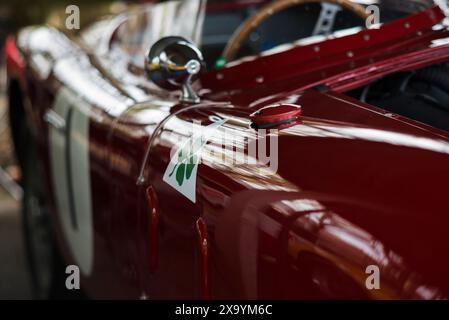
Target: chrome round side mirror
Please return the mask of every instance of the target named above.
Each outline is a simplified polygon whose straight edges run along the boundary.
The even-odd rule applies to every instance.
[[[146,58],[145,65],[145,71],[147,78],[163,89],[171,90],[182,89],[181,101],[187,103],[197,103],[201,101],[198,96],[191,86],[194,76],[200,72],[201,68],[204,63],[202,55],[199,49],[194,46],[191,42],[181,37],[174,36],[170,37],[165,37],[156,42],[151,48]]]

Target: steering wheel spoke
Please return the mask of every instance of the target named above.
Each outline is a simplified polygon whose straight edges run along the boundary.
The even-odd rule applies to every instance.
[[[322,3],[321,6],[322,6],[321,10],[320,15],[314,28],[312,35],[326,35],[330,34],[333,29],[338,12],[341,11],[340,6],[334,4],[328,3]]]

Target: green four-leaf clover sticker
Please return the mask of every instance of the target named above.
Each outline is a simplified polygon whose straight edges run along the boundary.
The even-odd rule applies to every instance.
[[[189,180],[191,178],[193,170],[197,162],[197,156],[192,152],[192,148],[187,147],[179,151],[178,157],[178,161],[176,165],[173,169],[169,176],[170,178],[176,171],[176,180],[181,187],[185,180]]]

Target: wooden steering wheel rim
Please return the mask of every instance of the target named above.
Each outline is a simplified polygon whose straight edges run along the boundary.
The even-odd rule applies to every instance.
[[[276,13],[293,6],[311,3],[320,3],[324,2],[338,5],[354,13],[363,19],[367,19],[369,15],[365,10],[365,8],[359,4],[353,3],[348,0],[275,0],[261,8],[257,13],[247,19],[236,31],[231,38],[226,46],[222,55],[226,62],[233,61],[243,42],[253,30],[259,26],[268,18]]]

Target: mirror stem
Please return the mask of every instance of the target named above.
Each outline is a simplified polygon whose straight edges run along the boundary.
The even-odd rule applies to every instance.
[[[192,86],[191,82],[192,78],[193,75],[189,75],[185,82],[182,86],[182,93],[181,102],[191,104],[195,104],[200,102],[200,98],[199,97],[193,89]]]

